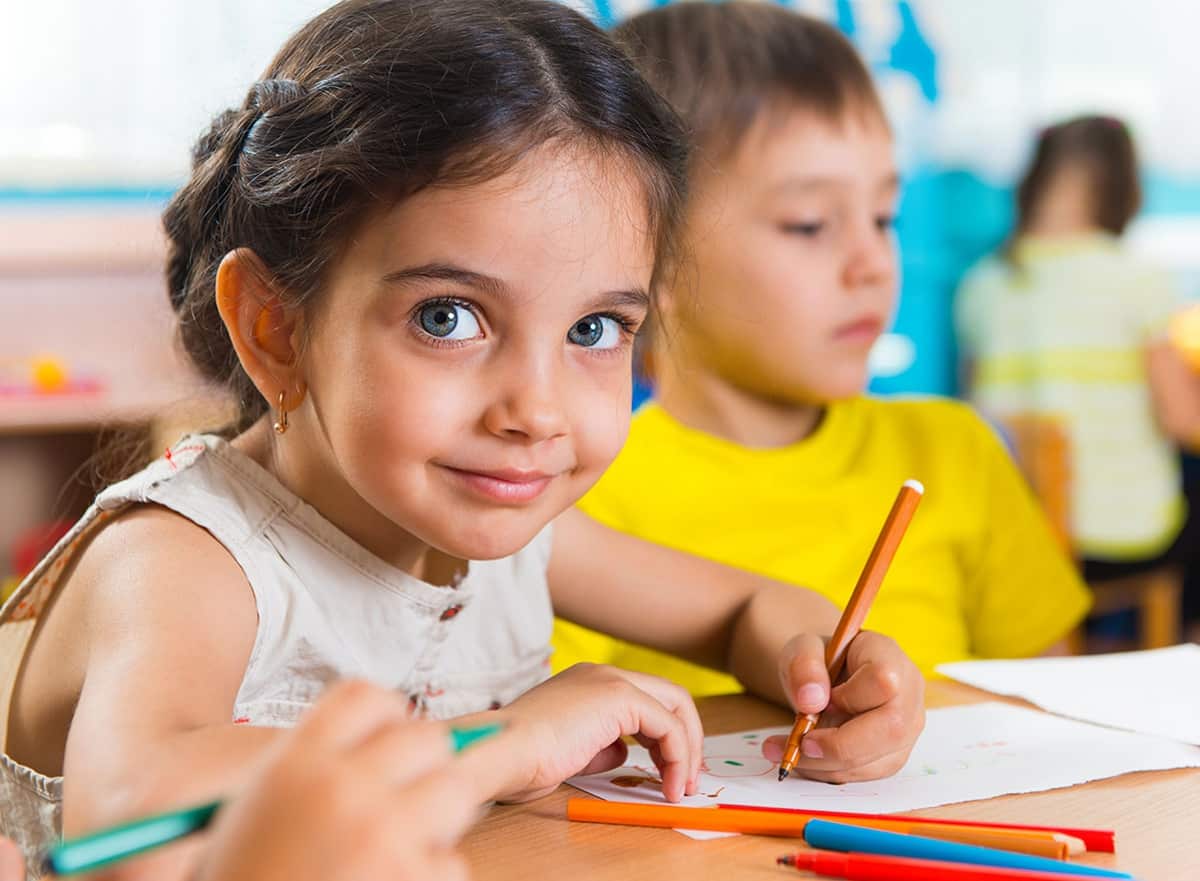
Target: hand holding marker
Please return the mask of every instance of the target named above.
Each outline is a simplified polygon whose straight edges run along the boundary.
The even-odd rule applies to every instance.
[[[848,648],[859,631],[906,530],[924,493],[923,485],[915,480],[907,480],[903,484],[862,572],[851,597],[826,648],[826,661],[831,687],[836,681],[844,667]],[[802,739],[819,723],[819,713],[798,714],[787,741],[777,777],[781,782],[792,772],[800,759]]]

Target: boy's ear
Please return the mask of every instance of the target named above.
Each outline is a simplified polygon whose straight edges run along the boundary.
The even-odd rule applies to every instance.
[[[298,407],[306,392],[299,364],[300,317],[297,309],[285,307],[269,272],[254,252],[244,247],[229,252],[222,260],[216,276],[216,301],[221,316],[245,371],[272,408],[279,407],[280,392],[284,394],[284,408],[289,411]]]

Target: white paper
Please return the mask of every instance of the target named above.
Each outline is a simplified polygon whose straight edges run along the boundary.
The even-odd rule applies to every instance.
[[[961,662],[941,665],[937,671],[961,682],[996,693],[1023,698],[1050,712],[1102,725],[1171,738],[1200,746],[1200,645],[1186,644],[1163,649],[1091,656],[1018,660]]]
[[[1165,739],[1094,726],[1007,704],[991,702],[928,711],[926,727],[905,766],[893,777],[875,781],[835,785],[792,777],[779,782],[776,766],[761,757],[761,741],[768,735],[789,733],[787,728],[764,729],[705,738],[705,769],[700,778],[700,794],[683,798],[684,805],[744,804],[757,806],[878,813],[891,813],[1016,793],[1042,791],[1138,771],[1200,766],[1200,748]],[[574,787],[608,800],[663,803],[659,776],[645,749],[631,746],[626,766],[609,772],[568,780]],[[686,832],[696,838],[716,837],[725,833]]]

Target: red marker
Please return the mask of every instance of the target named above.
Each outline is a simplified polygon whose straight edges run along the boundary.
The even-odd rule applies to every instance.
[[[869,854],[847,853],[819,850],[806,850],[778,858],[776,863],[824,876],[852,881],[1066,881],[1084,876],[1071,873],[1069,864],[1064,864],[1062,872],[1050,872]]]

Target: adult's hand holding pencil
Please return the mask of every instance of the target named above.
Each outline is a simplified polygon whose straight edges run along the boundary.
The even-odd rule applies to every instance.
[[[780,764],[779,780],[795,772],[812,779],[835,783],[881,778],[901,769],[924,725],[924,681],[914,664],[890,637],[859,630],[925,489],[910,479],[901,488],[834,633],[827,642],[809,634],[794,638],[785,649],[780,672],[798,717],[789,738],[773,737],[764,742],[763,755]]]

